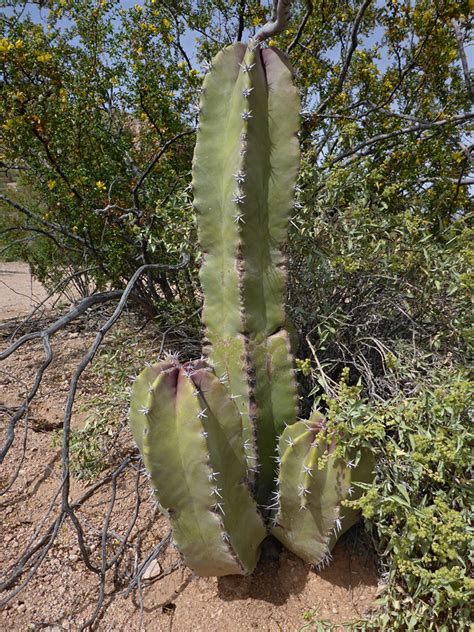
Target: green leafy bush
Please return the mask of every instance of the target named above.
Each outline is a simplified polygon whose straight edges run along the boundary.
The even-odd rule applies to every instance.
[[[453,365],[444,363],[431,366],[428,374],[399,366],[396,380],[403,371],[410,374],[412,388],[385,401],[369,402],[363,393],[362,384],[349,385],[349,371],[345,369],[332,397],[324,395],[329,425],[333,424],[344,437],[343,446],[370,446],[377,458],[377,476],[374,486],[363,486],[366,492],[357,500],[344,502],[349,506],[360,509],[379,556],[384,578],[384,585],[374,617],[350,625],[353,630],[429,630],[444,631],[469,629],[470,605],[474,591],[474,581],[470,576],[469,552],[472,548],[471,512],[469,472],[473,437],[470,407],[474,392],[474,383],[468,379],[467,372]]]

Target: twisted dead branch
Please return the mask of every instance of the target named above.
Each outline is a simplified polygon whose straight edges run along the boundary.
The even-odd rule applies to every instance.
[[[87,569],[98,577],[97,601],[92,613],[79,629],[84,630],[92,628],[100,616],[104,605],[107,575],[112,569],[117,568],[127,548],[131,546],[130,538],[137,521],[142,500],[140,493],[142,472],[138,456],[129,453],[115,468],[94,484],[79,498],[71,501],[71,469],[70,458],[71,436],[71,420],[79,383],[83,372],[92,362],[106,336],[121,317],[128,302],[133,297],[135,286],[142,275],[152,271],[176,272],[186,267],[190,258],[184,254],[177,265],[145,264],[136,270],[124,290],[114,290],[86,297],[68,311],[43,329],[26,333],[15,340],[0,355],[0,359],[5,360],[29,342],[40,339],[43,346],[43,359],[35,375],[32,386],[28,389],[22,402],[13,410],[0,453],[0,464],[4,461],[17,439],[16,433],[19,422],[24,420],[24,431],[21,438],[22,455],[14,468],[13,474],[0,494],[5,495],[12,487],[18,476],[26,451],[28,439],[28,411],[54,358],[51,338],[94,306],[109,303],[119,299],[114,311],[97,331],[94,339],[76,367],[70,381],[64,413],[61,454],[62,475],[60,485],[53,495],[48,507],[17,558],[6,572],[0,584],[0,589],[5,595],[0,601],[0,607],[4,606],[25,589],[49,553],[65,523],[69,522],[74,530],[82,561]],[[100,560],[99,565],[93,560],[86,544],[84,527],[76,512],[105,486],[110,486],[109,498],[100,536]],[[111,534],[110,529],[111,516],[115,506],[119,481],[128,472],[132,472],[135,478],[133,490],[134,504],[125,532],[119,539],[120,544],[113,554],[108,555],[107,546]],[[141,577],[152,560],[167,548],[170,538],[169,534],[138,564],[126,590],[126,595],[140,586]]]

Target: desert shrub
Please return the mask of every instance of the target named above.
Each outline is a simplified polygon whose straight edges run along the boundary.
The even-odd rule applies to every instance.
[[[382,563],[384,586],[378,601],[379,610],[372,620],[354,625],[355,629],[409,630],[469,630],[470,611],[474,582],[470,576],[469,550],[472,543],[469,470],[471,461],[472,431],[471,405],[474,387],[465,370],[448,363],[432,365],[428,374],[403,366],[402,361],[390,378],[398,383],[401,374],[409,375],[412,387],[385,401],[371,403],[363,396],[362,384],[348,385],[348,370],[344,372],[333,397],[325,396],[328,418],[336,420],[338,429],[347,436],[347,445],[366,445],[377,455],[377,474],[375,484],[367,489],[361,498],[346,504],[360,508]]]

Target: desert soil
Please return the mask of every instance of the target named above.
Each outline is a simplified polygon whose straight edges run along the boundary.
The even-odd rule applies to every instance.
[[[169,631],[243,632],[254,630],[296,632],[312,621],[325,620],[338,624],[335,629],[344,630],[347,622],[362,617],[370,608],[376,596],[378,579],[374,557],[360,529],[348,533],[334,549],[332,565],[319,573],[271,540],[266,541],[257,570],[250,577],[196,578],[181,564],[177,552],[171,547],[167,548],[155,568],[156,578],[142,581],[141,589],[125,597],[125,591],[139,563],[168,532],[167,521],[158,512],[151,496],[148,481],[143,476],[137,487],[141,505],[123,560],[107,581],[104,607],[94,629],[106,631]],[[0,472],[0,488],[6,488],[19,467],[18,477],[9,490],[0,497],[3,525],[0,535],[0,566],[3,574],[15,562],[52,503],[53,508],[44,525],[50,524],[57,510],[54,497],[61,483],[60,437],[64,404],[72,371],[93,337],[93,324],[82,321],[55,335],[54,341],[55,359],[47,371],[38,395],[28,412],[28,423],[17,428],[14,442]],[[56,542],[29,583],[0,613],[0,630],[78,630],[93,612],[97,599],[98,577],[86,568],[81,558],[71,521],[66,521],[59,532]],[[42,345],[33,341],[5,360],[0,367],[0,404],[2,443],[13,406],[18,404],[33,379],[42,357]],[[20,264],[1,264],[0,281],[14,281],[14,293],[0,291],[0,312],[5,322],[0,329],[1,349],[6,348],[13,328],[8,320],[23,315],[31,308],[31,286],[35,301],[44,296],[42,288],[30,282],[27,269]],[[116,550],[135,508],[138,464],[127,469],[117,486],[117,497],[107,536],[109,557]],[[104,486],[76,512],[83,526],[85,542],[94,562],[100,563],[101,532],[108,505],[110,486]],[[86,370],[81,383],[78,405],[73,416],[73,430],[81,429],[87,420],[80,403],[104,395],[104,378]],[[117,433],[111,437],[107,452],[107,462],[111,467],[135,451],[123,418]],[[93,483],[73,478],[70,493],[71,500],[78,498]]]
[[[0,320],[4,320],[26,315],[41,303],[49,295],[39,282],[31,277],[29,266],[21,262],[6,262],[0,261]],[[51,299],[44,304],[46,308],[51,307],[54,301]]]

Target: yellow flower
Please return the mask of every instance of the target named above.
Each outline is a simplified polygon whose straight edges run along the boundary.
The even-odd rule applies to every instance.
[[[3,123],[2,127],[7,130],[11,130],[13,128],[14,124],[12,119],[8,119]]]
[[[96,188],[100,191],[102,191],[106,189],[106,184],[100,180],[95,183],[96,184]]]
[[[185,61],[182,61],[177,64],[178,69],[179,68],[182,69],[186,67],[187,65]]]
[[[134,8],[137,12],[141,12],[143,9],[142,5],[136,4],[135,3]]]
[[[22,40],[18,39],[15,43],[15,48],[19,49],[23,47],[24,43]]]
[[[164,18],[162,21],[162,24],[166,29],[170,29],[172,25],[168,19]]]
[[[275,40],[271,39],[268,42],[268,46],[272,46],[273,47],[277,46],[277,42]]]
[[[49,181],[48,179],[47,185],[48,189],[52,191],[55,188],[56,184],[56,180],[54,180],[50,179]]]
[[[253,18],[252,21],[253,26],[258,26],[262,21],[261,17],[257,16]]]
[[[18,90],[15,93],[15,97],[18,101],[23,102],[25,101],[26,97],[24,93],[22,91]]]
[[[42,62],[47,62],[52,59],[52,54],[48,53],[42,53],[38,55],[37,56],[37,61]]]
[[[14,44],[10,42],[7,38],[1,38],[0,41],[0,53],[4,54],[8,52],[14,48]]]

